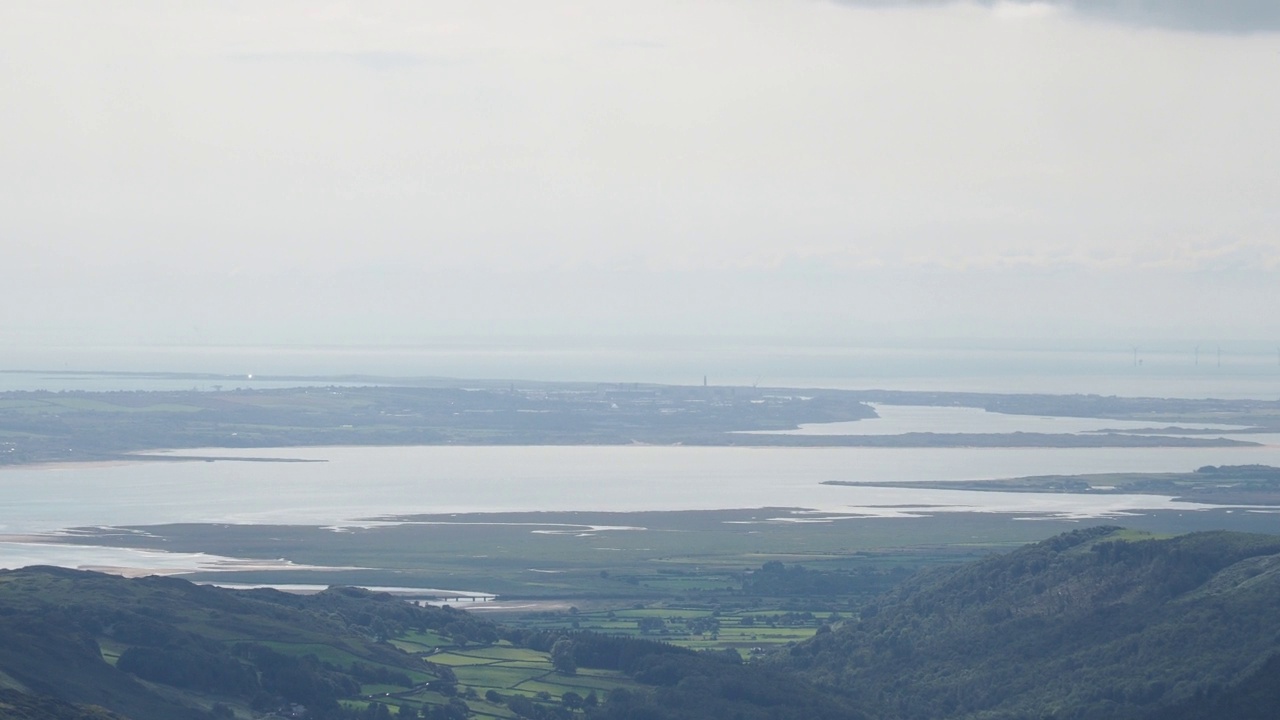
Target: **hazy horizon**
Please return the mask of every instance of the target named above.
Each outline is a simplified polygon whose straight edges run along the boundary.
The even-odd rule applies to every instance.
[[[635,383],[840,389],[1115,395],[1124,396],[1274,399],[1280,391],[1280,348],[1264,343],[1233,343],[1195,347],[1181,342],[1148,342],[1136,347],[1116,343],[1006,340],[933,341],[919,340],[895,344],[854,343],[831,340],[720,338],[498,338],[492,336],[413,346],[188,346],[12,347],[0,350],[0,390],[207,390],[247,387],[263,389],[304,384],[447,381]]]

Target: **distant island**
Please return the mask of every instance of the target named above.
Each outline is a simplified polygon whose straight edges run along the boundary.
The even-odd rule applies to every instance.
[[[384,379],[344,376],[332,382],[370,382],[369,386],[318,385],[324,378],[287,378],[308,386],[279,389],[96,392],[86,391],[25,391],[0,393],[0,465],[77,461],[136,460],[138,452],[203,448],[254,448],[341,445],[605,445],[650,444],[711,446],[802,447],[1230,447],[1256,444],[1244,440],[1202,435],[1194,430],[1162,435],[1173,422],[1231,423],[1249,428],[1232,434],[1280,431],[1280,403],[1272,401],[1124,398],[1083,395],[1064,396],[664,385],[625,383],[562,383],[501,381]],[[852,421],[877,417],[872,404],[972,407],[1012,414],[1150,421],[1151,430],[1080,433],[907,433],[895,435],[769,435],[805,424]],[[163,459],[194,459],[177,455]]]
[[[1253,505],[1280,506],[1280,468],[1264,465],[1239,465],[1235,466],[1205,466],[1188,473],[1117,473],[1074,475],[1053,475],[973,481],[867,482],[825,481],[829,485],[900,487],[999,492],[1121,494],[1143,494],[1171,496],[1181,501],[1206,503],[1218,505]]]

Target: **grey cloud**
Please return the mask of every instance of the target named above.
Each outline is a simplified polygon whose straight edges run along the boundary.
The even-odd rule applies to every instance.
[[[1144,27],[1152,27],[1199,32],[1236,34],[1280,31],[1280,4],[1274,0],[978,0],[978,4],[990,6],[1002,3],[1048,5],[1062,7],[1086,17]],[[836,0],[842,4],[865,7],[882,8],[934,6],[957,4],[961,0]]]
[[[1269,0],[1076,0],[1065,4],[1082,13],[1134,24],[1195,31],[1240,33],[1280,31],[1280,3]]]

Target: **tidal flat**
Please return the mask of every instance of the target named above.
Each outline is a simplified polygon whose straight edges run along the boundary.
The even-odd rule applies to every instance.
[[[966,560],[1036,541],[1055,533],[1101,524],[1121,525],[1162,535],[1221,528],[1252,532],[1275,532],[1275,514],[1232,509],[1160,510],[1103,519],[1079,520],[1032,513],[938,512],[918,507],[919,516],[858,518],[781,508],[702,511],[614,513],[565,512],[448,514],[404,517],[377,526],[344,528],[292,525],[181,524],[83,532],[58,538],[59,543],[92,545],[100,544],[183,553],[207,552],[230,557],[293,562],[297,568],[223,569],[183,574],[191,580],[267,584],[342,584],[432,588],[471,588],[505,598],[644,599],[726,592],[736,585],[742,574],[772,560],[814,568],[886,572]]]

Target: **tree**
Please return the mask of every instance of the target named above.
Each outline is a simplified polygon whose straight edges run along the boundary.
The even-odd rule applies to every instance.
[[[665,629],[666,625],[662,618],[653,616],[645,616],[637,619],[637,624],[638,628],[642,634],[647,634],[653,632],[659,632]]]
[[[506,702],[507,707],[518,716],[523,717],[533,717],[537,712],[537,707],[529,698],[522,695],[514,695],[507,697]]]
[[[550,653],[550,659],[556,671],[563,675],[576,675],[577,666],[574,654],[574,642],[568,638],[562,637],[553,644]]]

